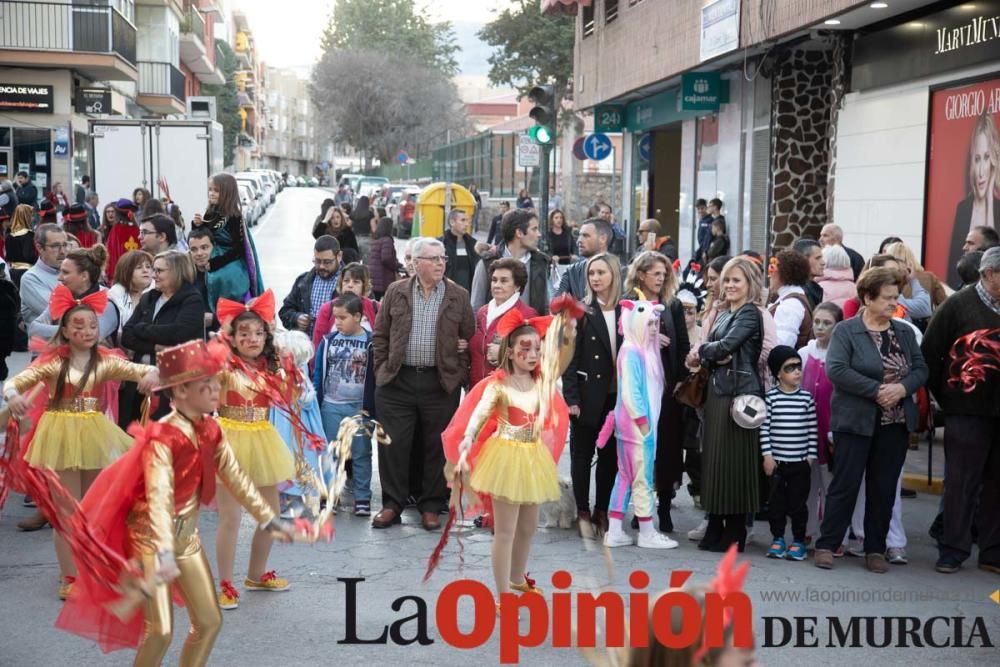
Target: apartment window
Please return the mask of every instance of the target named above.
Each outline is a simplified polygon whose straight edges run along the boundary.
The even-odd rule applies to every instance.
[[[605,0],[605,24],[609,24],[618,18],[619,4],[619,0]]]
[[[584,38],[593,34],[595,29],[595,12],[593,4],[583,7],[581,12],[583,24],[583,36]]]

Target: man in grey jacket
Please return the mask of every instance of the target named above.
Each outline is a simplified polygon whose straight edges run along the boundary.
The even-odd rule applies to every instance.
[[[55,224],[48,223],[37,226],[34,233],[36,249],[39,259],[21,278],[20,285],[21,313],[25,326],[29,327],[38,316],[47,309],[50,297],[58,282],[59,268],[67,252],[67,235]]]
[[[587,290],[586,264],[589,258],[609,251],[609,247],[614,237],[611,224],[603,218],[597,217],[586,220],[580,227],[578,242],[579,255],[583,258],[573,264],[565,271],[555,292],[554,297],[569,292],[578,300],[583,300]]]

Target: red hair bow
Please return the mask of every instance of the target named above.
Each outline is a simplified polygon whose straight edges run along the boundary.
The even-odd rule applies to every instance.
[[[60,283],[53,291],[49,304],[49,312],[54,320],[60,320],[67,311],[76,306],[81,305],[87,306],[99,316],[107,309],[108,302],[107,293],[103,289],[79,299],[73,296],[69,289]]]
[[[219,299],[216,306],[216,313],[220,323],[226,326],[236,317],[242,313],[251,311],[258,315],[268,326],[273,322],[275,315],[275,298],[272,290],[268,289],[258,297],[249,301],[245,304],[224,298]]]
[[[552,316],[540,316],[532,318],[525,318],[523,314],[515,308],[510,311],[501,317],[497,325],[497,332],[502,338],[506,338],[514,331],[523,326],[529,326],[535,329],[541,337],[544,337],[548,327],[552,320]]]
[[[565,311],[573,319],[578,319],[582,317],[586,314],[586,306],[580,302],[571,293],[566,293],[553,299],[550,304],[550,312],[554,315],[558,315]]]

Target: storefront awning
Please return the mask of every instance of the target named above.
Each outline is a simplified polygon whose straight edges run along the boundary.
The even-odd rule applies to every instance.
[[[579,6],[591,6],[594,0],[542,0],[542,14],[567,14],[576,15]]]

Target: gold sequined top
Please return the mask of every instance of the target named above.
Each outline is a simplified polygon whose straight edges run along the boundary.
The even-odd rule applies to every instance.
[[[85,385],[77,393],[77,388],[83,377],[83,371],[70,366],[61,398],[67,405],[61,406],[71,411],[86,411],[82,409],[74,409],[74,405],[84,406],[93,404],[102,397],[103,385],[109,381],[128,381],[137,382],[150,371],[154,370],[153,366],[134,363],[112,354],[105,354],[100,356],[94,370],[89,376]],[[54,398],[55,388],[63,362],[63,358],[56,358],[44,363],[32,365],[5,382],[4,389],[5,393],[12,388],[22,395],[40,382],[46,382],[50,401]],[[78,400],[71,400],[75,393]]]
[[[495,412],[498,424],[495,437],[524,442],[533,442],[538,436],[535,429],[539,407],[539,392],[534,382],[529,390],[518,389],[504,382],[491,382],[485,389],[469,420],[465,435],[474,440],[491,415]]]
[[[200,544],[197,527],[201,495],[199,485],[181,508],[175,506],[174,490],[190,480],[180,476],[201,474],[197,456],[183,456],[192,452],[177,452],[167,443],[154,440],[145,457],[145,493],[133,507],[128,518],[129,536],[133,551],[146,553],[173,552],[178,557],[194,553]],[[275,517],[275,513],[240,467],[228,441],[223,437],[215,452],[217,478],[243,507],[263,526]],[[183,432],[192,448],[200,447],[192,421],[175,411],[160,420]]]
[[[268,421],[271,401],[257,390],[258,382],[240,370],[227,369],[220,372],[217,376],[221,384],[221,399],[219,409],[219,415],[228,419],[245,422]],[[277,375],[284,379],[284,370],[278,370]]]

